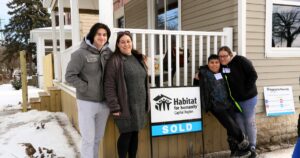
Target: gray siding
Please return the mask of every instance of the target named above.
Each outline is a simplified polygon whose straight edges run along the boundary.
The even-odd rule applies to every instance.
[[[99,22],[99,15],[91,14],[81,14],[79,15],[80,19],[80,35],[81,39],[86,36],[92,26],[93,25],[98,22]]]
[[[147,1],[139,0],[132,0],[126,4],[124,8],[125,16],[125,27],[128,28],[146,29],[147,27]]]
[[[299,97],[300,93],[299,80],[300,58],[265,58],[265,7],[266,9],[265,2],[267,1],[257,0],[247,0],[247,13],[246,26],[247,24],[246,32],[246,55],[253,63],[258,73],[259,78],[257,82],[258,90],[258,99],[257,112],[264,112],[265,110],[263,92],[263,87],[266,86],[285,86],[285,85],[293,87],[293,91],[295,106],[299,107]]]
[[[209,31],[222,31],[224,27],[232,27],[234,34],[233,41],[234,39],[233,47],[233,51],[237,50],[237,31],[238,33],[237,24],[237,20],[238,16],[237,14],[238,10],[237,9],[237,4],[238,6],[237,0],[196,0],[198,1],[192,0],[183,0],[182,3],[182,10],[181,8],[182,14],[182,30],[186,30]]]

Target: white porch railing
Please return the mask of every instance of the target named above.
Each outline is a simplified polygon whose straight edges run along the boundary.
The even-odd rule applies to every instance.
[[[114,28],[112,31],[112,36],[116,37],[117,32],[126,30],[131,32],[133,39],[133,47],[143,54],[148,56],[149,70],[149,74],[151,77],[151,87],[159,86],[155,84],[155,79],[161,87],[166,86],[185,86],[192,85],[195,72],[196,68],[197,68],[207,61],[206,59],[211,53],[216,54],[219,47],[225,45],[232,47],[233,28],[224,28],[222,32],[214,32],[192,31],[179,31],[159,30],[137,29],[123,29]],[[171,65],[171,53],[167,53],[168,65],[167,71],[164,71],[163,64],[164,55],[168,52],[171,52],[171,38],[175,38],[176,42],[175,51],[176,49],[176,75],[175,73],[176,82],[172,84]],[[71,53],[78,48],[78,45],[64,51],[61,55],[62,76],[63,80],[61,81],[65,82],[64,75],[65,77],[66,68],[69,61]],[[179,51],[180,47],[183,47],[184,64],[183,68],[180,68],[179,57]],[[167,74],[167,83],[164,82],[164,74]],[[189,59],[187,54],[189,49],[190,51],[191,49]],[[115,42],[110,44],[114,46]],[[183,82],[180,82],[182,78],[183,78]]]
[[[61,53],[61,65],[62,81],[63,83],[66,82],[65,79],[65,75],[67,66],[71,58],[71,54],[79,48],[80,44],[77,44],[77,45],[67,48],[69,49],[63,50],[65,51]]]

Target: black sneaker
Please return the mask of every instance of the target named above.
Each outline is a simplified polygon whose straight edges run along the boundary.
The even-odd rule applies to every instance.
[[[234,153],[235,154],[230,155],[230,158],[247,158],[252,154],[250,153],[252,152],[243,150],[239,150]]]
[[[243,150],[244,150],[249,146],[249,142],[246,138],[245,136],[244,138],[238,145],[238,149]]]

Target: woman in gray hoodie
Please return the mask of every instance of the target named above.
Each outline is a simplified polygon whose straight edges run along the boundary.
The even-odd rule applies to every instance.
[[[88,34],[81,44],[79,49],[72,53],[70,62],[68,64],[65,76],[66,81],[72,85],[76,88],[76,94],[78,110],[78,119],[80,132],[82,137],[81,152],[81,158],[98,158],[99,142],[103,137],[108,116],[109,116],[109,110],[104,99],[103,86],[104,69],[107,61],[111,57],[112,52],[108,46],[108,41],[111,34],[110,30],[105,24],[99,23],[95,23],[91,28]]]

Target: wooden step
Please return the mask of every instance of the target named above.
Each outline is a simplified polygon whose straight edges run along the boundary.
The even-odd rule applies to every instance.
[[[31,109],[33,109],[40,110],[41,108],[41,103],[40,98],[31,98],[29,99],[29,103],[31,107]]]
[[[44,110],[50,111],[50,94],[46,92],[40,92],[37,94],[39,94],[41,102],[41,109],[39,109],[43,111]]]
[[[48,90],[50,94],[50,111],[53,112],[60,112],[62,111],[61,102],[61,89],[56,87],[48,87]]]

